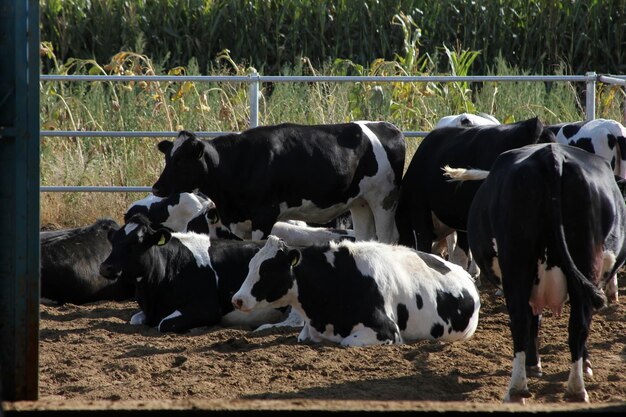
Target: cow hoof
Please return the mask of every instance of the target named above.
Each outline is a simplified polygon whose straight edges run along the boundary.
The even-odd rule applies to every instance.
[[[525,399],[531,397],[532,395],[528,389],[521,389],[511,388],[505,397],[504,400],[505,403],[512,403],[525,404]]]
[[[534,377],[542,377],[543,375],[541,365],[536,365],[534,366],[527,366],[526,368],[526,372],[527,376]]]
[[[583,371],[585,376],[591,377],[593,376],[593,372],[591,364],[591,363],[588,359],[584,361],[583,367]]]
[[[571,392],[567,391],[564,396],[565,400],[569,402],[581,402],[588,403],[589,401],[589,397],[587,392],[583,387],[582,391],[575,392]]]

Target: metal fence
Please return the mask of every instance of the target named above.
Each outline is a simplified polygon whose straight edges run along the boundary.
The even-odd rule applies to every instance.
[[[380,83],[395,82],[409,83],[490,82],[584,82],[586,86],[585,112],[587,121],[595,118],[596,87],[598,82],[626,86],[626,76],[607,76],[589,72],[585,75],[567,75],[507,76],[263,76],[256,73],[245,76],[125,76],[79,75],[40,75],[40,81],[78,82],[82,81],[133,82],[141,81],[152,82],[179,82],[183,81],[200,82],[236,82],[249,84],[250,127],[258,126],[260,91],[260,83],[332,82],[337,83],[376,82]],[[176,137],[179,132],[155,131],[62,131],[40,130],[40,137]],[[40,192],[149,192],[152,188],[137,186],[40,186]],[[200,137],[213,137],[233,132],[216,132],[200,131],[194,133]],[[430,133],[425,131],[404,131],[405,137],[422,137]]]

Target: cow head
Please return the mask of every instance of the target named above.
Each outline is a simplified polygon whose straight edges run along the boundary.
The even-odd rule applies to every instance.
[[[300,263],[301,254],[299,250],[289,248],[284,241],[275,236],[270,235],[265,245],[250,261],[248,275],[238,291],[232,298],[232,304],[237,309],[248,312],[258,305],[270,305],[276,307],[288,305],[293,298],[297,296],[297,289],[295,285],[295,277],[292,269]]]
[[[166,197],[173,193],[192,192],[196,192],[202,185],[207,174],[207,168],[205,158],[205,148],[206,144],[198,139],[193,133],[185,131],[181,131],[174,142],[166,141],[161,141],[158,145],[158,149],[165,155],[165,166],[160,176],[153,186],[152,191],[155,196],[162,197]]]
[[[151,228],[149,219],[144,214],[135,214],[122,229],[109,231],[108,238],[112,245],[111,254],[100,264],[100,274],[107,279],[115,279],[123,275],[129,278],[140,278],[144,273],[158,266],[147,254],[152,247],[165,245],[171,238],[171,233],[168,229],[162,228],[155,230]]]

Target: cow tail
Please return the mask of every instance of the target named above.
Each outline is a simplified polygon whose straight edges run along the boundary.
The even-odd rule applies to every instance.
[[[564,270],[568,284],[568,288],[571,288],[572,281],[582,288],[583,294],[595,309],[599,309],[605,306],[607,301],[604,292],[589,279],[578,269],[573,260],[569,251],[564,231],[562,212],[562,186],[563,164],[561,158],[557,158],[553,150],[551,154],[553,158],[554,168],[554,172],[548,175],[550,179],[548,183],[549,191],[548,195],[552,196],[550,203],[550,208],[552,212],[552,220],[553,230],[557,243],[557,248],[563,263]]]

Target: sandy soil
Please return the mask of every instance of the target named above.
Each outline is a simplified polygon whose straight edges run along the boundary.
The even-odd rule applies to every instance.
[[[471,341],[451,343],[421,341],[401,345],[345,348],[330,343],[310,344],[297,342],[298,329],[269,330],[257,333],[241,328],[199,328],[185,335],[161,334],[151,328],[129,325],[129,318],[138,310],[135,302],[100,302],[87,305],[41,305],[40,340],[40,404],[63,404],[67,402],[90,404],[150,404],[150,400],[159,400],[161,405],[198,401],[207,404],[240,404],[244,408],[254,404],[281,404],[279,400],[302,405],[310,401],[318,407],[349,404],[353,407],[415,407],[432,402],[463,408],[500,404],[510,378],[512,351],[506,311],[503,301],[488,283],[481,288],[481,319],[477,330]],[[626,276],[620,279],[621,303],[607,307],[595,316],[588,344],[594,375],[585,382],[593,405],[626,404]],[[569,311],[567,307],[562,318],[545,313],[541,333],[541,349],[544,377],[530,379],[529,387],[533,395],[528,404],[564,406],[563,394],[569,370],[569,353],[566,342]]]

